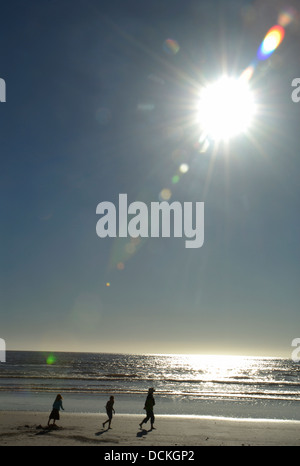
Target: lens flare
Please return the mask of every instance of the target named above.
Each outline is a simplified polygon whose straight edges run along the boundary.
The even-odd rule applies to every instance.
[[[280,12],[278,19],[278,24],[283,27],[286,27],[291,24],[294,19],[297,15],[296,11],[291,7],[290,7]]]
[[[56,361],[56,359],[55,355],[51,354],[49,354],[46,360],[47,365],[51,365],[55,363]]]
[[[167,201],[171,199],[172,194],[171,190],[167,188],[163,188],[159,194],[159,199],[163,201]]]
[[[189,168],[189,166],[185,163],[184,163],[180,165],[179,170],[180,172],[184,174],[188,172]]]
[[[276,50],[283,40],[285,35],[285,31],[283,27],[279,25],[275,25],[269,30],[259,48],[257,54],[257,58],[260,60],[264,60],[266,59]]]
[[[175,40],[171,39],[166,39],[164,43],[163,48],[166,53],[170,55],[174,55],[178,53],[180,48],[178,43]]]
[[[131,242],[132,243],[127,243],[125,247],[125,250],[128,255],[133,255],[136,251],[136,246]]]
[[[253,76],[253,75],[255,71],[255,64],[251,64],[243,71],[240,77],[240,79],[245,81],[248,82],[250,81]]]

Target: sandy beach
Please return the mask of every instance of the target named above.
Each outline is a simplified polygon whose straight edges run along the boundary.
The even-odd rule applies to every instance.
[[[300,446],[300,421],[228,419],[222,418],[207,418],[188,416],[177,416],[157,415],[155,425],[156,429],[151,431],[149,423],[139,428],[142,416],[122,414],[116,415],[113,419],[111,430],[103,429],[102,423],[106,418],[104,414],[94,414],[62,413],[58,429],[47,429],[47,422],[49,413],[22,411],[0,411],[0,446],[113,446],[118,447],[127,446]]]

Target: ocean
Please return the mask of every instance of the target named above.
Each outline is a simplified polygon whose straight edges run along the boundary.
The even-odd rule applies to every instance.
[[[300,420],[300,364],[288,359],[259,357],[149,354],[150,355],[63,352],[7,351],[5,363],[0,363],[0,410],[16,410],[49,411],[57,393],[63,395],[63,405],[66,411],[71,412],[98,413],[105,412],[104,406],[110,395],[114,395],[116,413],[140,414],[144,415],[143,407],[149,386],[155,388],[155,413],[167,415],[188,415],[220,417]]]

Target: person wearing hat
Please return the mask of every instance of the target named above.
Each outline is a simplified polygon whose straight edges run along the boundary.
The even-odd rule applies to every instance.
[[[145,423],[147,423],[150,418],[151,426],[151,430],[154,429],[154,423],[155,419],[153,409],[155,404],[155,400],[154,399],[153,394],[155,390],[154,388],[149,388],[147,397],[145,403],[144,409],[146,410],[146,416],[140,424],[139,423],[140,428],[142,428],[142,424]]]

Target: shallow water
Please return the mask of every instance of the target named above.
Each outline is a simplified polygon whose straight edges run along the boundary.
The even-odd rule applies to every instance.
[[[181,355],[139,355],[88,353],[53,353],[8,351],[6,362],[0,364],[0,409],[49,411],[57,393],[63,393],[65,410],[75,412],[104,412],[104,407],[109,395],[114,393],[116,411],[120,413],[144,414],[143,407],[146,394],[150,386],[155,387],[156,414],[183,414],[251,418],[289,419],[300,420],[300,365],[292,361],[275,358],[258,358]]]

